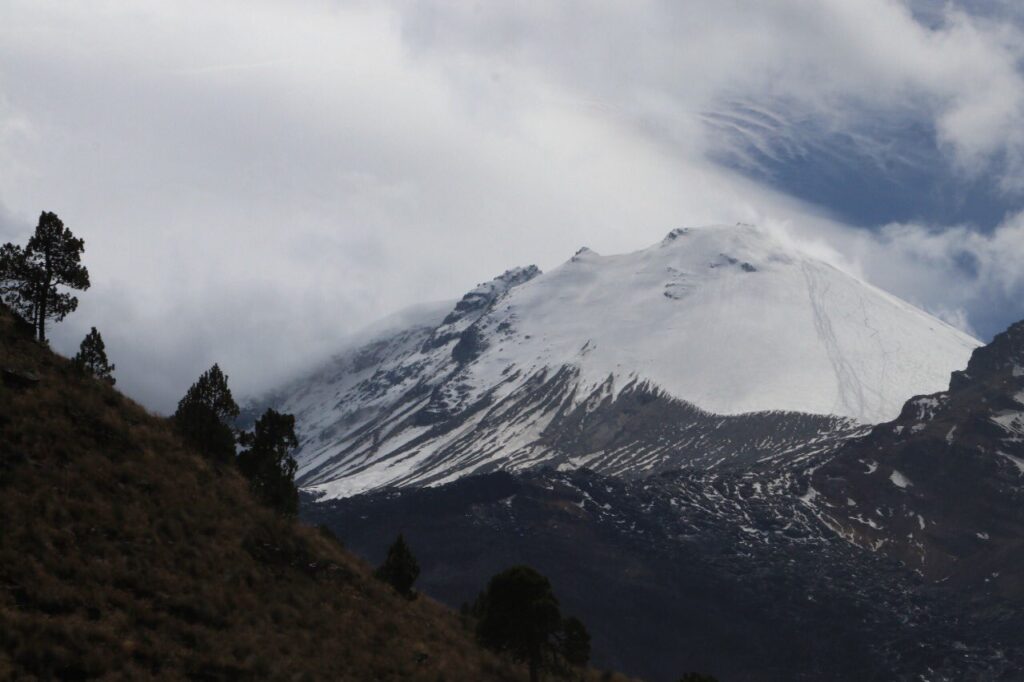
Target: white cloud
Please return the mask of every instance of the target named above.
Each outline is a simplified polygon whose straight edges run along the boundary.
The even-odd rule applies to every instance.
[[[41,209],[54,210],[85,240],[94,286],[54,336],[57,347],[70,352],[91,324],[105,335],[123,386],[152,406],[167,410],[199,372],[219,360],[241,392],[260,389],[338,346],[340,338],[382,315],[410,303],[452,297],[514,264],[556,265],[583,243],[605,253],[642,248],[676,225],[742,221],[789,225],[799,234],[859,255],[872,279],[937,309],[972,310],[979,297],[926,295],[921,283],[955,261],[947,254],[922,262],[918,249],[937,248],[930,240],[890,228],[878,239],[845,229],[816,211],[712,164],[705,155],[717,143],[701,117],[734,101],[787,107],[843,130],[865,111],[905,111],[934,122],[953,161],[968,174],[1004,156],[1015,168],[1022,144],[1015,126],[1021,96],[1016,29],[949,11],[937,30],[926,29],[901,4],[879,0],[804,2],[489,3],[157,2],[72,4],[47,0],[0,0],[0,200],[10,209],[4,239],[24,239]],[[967,230],[946,236],[972,240]]]
[[[567,90],[605,103],[691,147],[701,130],[693,125],[694,113],[718,109],[723,98],[768,102],[783,101],[840,128],[848,128],[852,118],[868,111],[908,111],[931,120],[950,153],[964,168],[974,172],[997,152],[1018,153],[1023,143],[1017,126],[1024,100],[1024,83],[1015,65],[1022,55],[1020,31],[1012,24],[986,21],[946,5],[936,29],[920,24],[905,4],[891,0],[834,0],[819,3],[698,0],[685,3],[596,3],[582,1],[521,8],[522,3],[492,7],[471,3],[426,3],[403,15],[406,35],[424,54],[446,59],[449,70],[470,69],[486,74],[524,68],[555,76]],[[702,139],[702,145],[715,145],[717,139]]]

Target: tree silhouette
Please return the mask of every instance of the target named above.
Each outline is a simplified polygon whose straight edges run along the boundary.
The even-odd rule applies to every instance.
[[[411,588],[420,574],[420,568],[417,561],[405,541],[403,535],[399,534],[394,543],[390,546],[385,561],[375,572],[376,577],[392,586],[400,594],[408,598],[412,598],[416,595]]]
[[[114,385],[116,381],[112,374],[115,369],[115,365],[109,363],[105,350],[105,345],[101,336],[94,326],[81,343],[79,352],[73,357],[72,361],[76,367],[91,374],[96,377]]]
[[[49,319],[60,321],[77,308],[79,299],[58,287],[80,290],[88,289],[90,285],[88,270],[81,263],[81,255],[84,250],[84,240],[75,237],[55,213],[43,211],[40,216],[35,232],[24,248],[7,242],[0,249],[0,296],[22,317],[33,324],[36,337],[40,342],[46,342],[46,324]]]
[[[227,376],[223,374],[218,365],[214,364],[210,369],[203,373],[182,398],[173,417],[176,428],[187,442],[208,457],[223,462],[231,461],[235,454],[235,437],[229,422],[239,415],[239,409],[233,398],[227,383]]]
[[[477,625],[477,636],[484,645],[496,650],[508,652],[515,660],[528,662],[531,682],[537,682],[546,658],[556,651],[554,639],[562,626],[560,608],[547,578],[528,566],[515,566],[493,577],[479,600],[478,609],[480,619]]]
[[[575,666],[585,666],[589,661],[591,650],[591,639],[589,633],[583,623],[577,618],[568,616],[562,623],[558,650],[568,663]]]
[[[296,515],[298,508],[298,491],[294,481],[297,465],[291,453],[299,444],[295,431],[295,417],[290,414],[282,414],[268,408],[256,422],[253,432],[240,435],[239,442],[245,449],[238,455],[238,464],[241,471],[248,479],[256,495],[269,506],[285,515]]]

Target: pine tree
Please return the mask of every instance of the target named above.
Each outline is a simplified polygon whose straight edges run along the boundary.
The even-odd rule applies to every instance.
[[[477,636],[484,645],[499,651],[507,651],[515,660],[528,662],[531,682],[539,681],[541,669],[555,651],[555,638],[562,626],[560,608],[547,578],[528,566],[515,566],[493,577],[479,601],[478,608],[481,616],[477,626]]]
[[[84,250],[84,240],[75,237],[54,212],[42,212],[34,233],[24,248],[8,243],[0,247],[0,296],[22,317],[33,324],[37,340],[46,342],[46,321],[52,319],[59,322],[78,307],[78,298],[57,287],[79,290],[87,290],[90,285],[88,270],[81,263],[81,255]]]
[[[238,455],[238,464],[241,471],[249,480],[254,492],[264,503],[283,514],[296,515],[298,508],[298,491],[294,481],[297,464],[291,453],[299,444],[295,431],[295,419],[293,415],[279,413],[269,408],[256,422],[253,432],[240,435],[239,441],[246,448]]]
[[[206,456],[221,462],[230,462],[235,456],[235,438],[230,423],[239,413],[239,409],[233,398],[227,383],[227,376],[223,374],[218,365],[214,363],[189,389],[179,403],[173,418],[176,427],[186,441]]]
[[[112,385],[117,382],[112,375],[115,369],[115,365],[109,363],[105,350],[105,345],[101,336],[96,328],[92,326],[91,330],[81,342],[79,351],[72,360],[75,366]]]
[[[415,594],[411,588],[420,574],[420,568],[417,561],[405,541],[403,535],[399,534],[396,540],[389,549],[385,561],[375,572],[377,578],[389,584],[400,594],[408,598],[414,598]]]
[[[585,666],[589,661],[591,650],[591,639],[589,633],[583,623],[577,618],[568,616],[562,623],[559,645],[559,652],[569,664],[576,666]]]
[[[6,242],[0,249],[0,298],[6,303],[24,320],[33,325],[33,334],[38,338],[38,326],[35,316],[35,306],[34,297],[36,273],[30,267],[23,247]]]

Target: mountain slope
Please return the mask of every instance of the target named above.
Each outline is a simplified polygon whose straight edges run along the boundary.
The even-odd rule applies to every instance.
[[[931,680],[1020,680],[1024,664],[1024,568],[1024,321],[974,351],[965,370],[953,372],[948,391],[909,399],[896,419],[838,440],[828,438],[788,453],[746,457],[730,466],[685,466],[640,478],[547,468],[467,477],[436,487],[391,489],[305,505],[304,516],[331,526],[356,550],[376,559],[385,550],[379,538],[401,528],[421,553],[424,585],[453,605],[467,598],[470,586],[503,561],[530,560],[566,590],[566,604],[593,621],[596,659],[654,680],[673,680],[683,665],[700,667],[728,680]]]
[[[882,552],[848,542],[822,522],[800,493],[800,476],[726,473],[709,477],[686,471],[633,482],[587,472],[530,471],[467,477],[438,487],[394,489],[308,505],[304,512],[309,519],[328,524],[356,550],[376,560],[387,550],[380,538],[401,528],[421,560],[423,585],[453,606],[473,597],[472,585],[499,565],[524,560],[549,575],[565,606],[592,623],[595,661],[656,682],[676,682],[682,669],[702,669],[726,682],[899,681],[1019,680],[1024,660],[1019,634],[1024,621],[1017,604],[980,591],[965,594],[958,586],[928,581]]]
[[[1024,599],[1024,322],[1019,322],[994,338],[991,344],[975,350],[965,370],[953,373],[948,390],[911,399],[895,420],[875,427],[868,436],[845,444],[829,462],[815,471],[811,482],[821,514],[839,532],[855,542],[896,556],[932,581],[948,582],[977,594],[992,592],[1017,600]]]
[[[549,465],[639,476],[688,465],[714,466],[745,461],[754,453],[785,453],[809,441],[857,434],[858,425],[893,417],[908,396],[942,388],[950,371],[962,365],[978,342],[933,317],[749,226],[674,230],[661,243],[634,253],[604,258],[584,248],[564,265],[542,275],[535,267],[514,269],[468,294],[434,327],[429,320],[378,338],[264,401],[297,415],[302,443],[299,458],[301,483],[331,498],[390,485],[436,484],[471,473]],[[638,405],[651,428],[633,428]]]
[[[527,673],[480,650],[454,614],[425,597],[409,603],[369,576],[368,568],[327,535],[281,518],[256,503],[233,466],[216,466],[184,449],[164,420],[152,416],[105,384],[76,373],[68,361],[37,345],[0,305],[0,568],[0,679],[184,679],[209,680],[304,679],[473,679],[522,680]]]

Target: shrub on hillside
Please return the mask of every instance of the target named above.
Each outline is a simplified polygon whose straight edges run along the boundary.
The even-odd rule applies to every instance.
[[[405,541],[403,535],[399,535],[389,549],[385,561],[374,573],[379,579],[389,584],[400,594],[411,599],[415,597],[415,593],[412,588],[421,571],[417,561]]]

